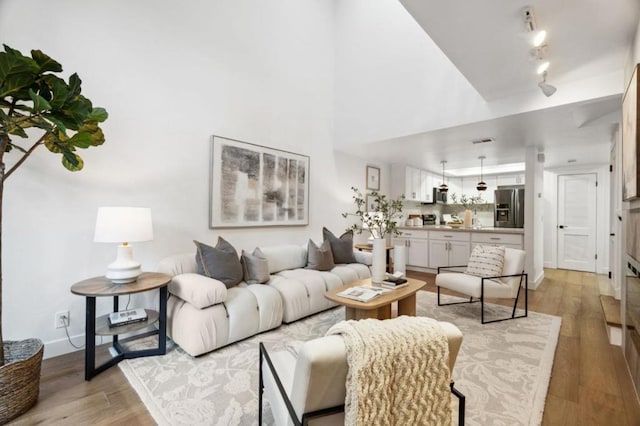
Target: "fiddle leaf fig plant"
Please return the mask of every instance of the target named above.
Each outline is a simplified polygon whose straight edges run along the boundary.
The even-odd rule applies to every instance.
[[[78,155],[77,150],[102,145],[105,140],[100,124],[106,120],[108,115],[105,109],[93,106],[91,101],[81,94],[81,80],[75,72],[66,81],[58,75],[64,70],[59,63],[39,50],[31,50],[31,56],[24,55],[19,51],[3,44],[4,50],[0,52],[0,233],[2,224],[2,195],[5,181],[11,175],[24,163],[38,147],[43,146],[52,153],[60,155],[62,166],[71,171],[80,171],[84,165],[82,158]],[[0,259],[0,365],[4,365],[4,352],[2,343],[2,276]],[[5,170],[7,156],[12,155],[8,170]]]

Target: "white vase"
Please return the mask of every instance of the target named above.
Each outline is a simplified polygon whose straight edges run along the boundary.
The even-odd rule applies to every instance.
[[[463,223],[465,228],[471,228],[472,226],[472,214],[471,210],[468,209],[464,211],[464,216]]]
[[[386,239],[375,238],[373,242],[372,259],[372,268],[371,266],[372,275],[371,279],[373,283],[379,283],[383,281],[385,277],[386,267]]]
[[[406,246],[402,245],[395,245],[393,251],[393,272],[401,272],[406,275]]]

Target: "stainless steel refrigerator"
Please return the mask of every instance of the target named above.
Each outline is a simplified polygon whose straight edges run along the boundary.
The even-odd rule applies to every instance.
[[[524,187],[520,186],[502,187],[494,191],[495,197],[494,226],[505,228],[524,228]]]

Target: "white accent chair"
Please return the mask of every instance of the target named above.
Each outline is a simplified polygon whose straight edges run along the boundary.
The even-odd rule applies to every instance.
[[[346,394],[346,378],[348,369],[346,349],[342,336],[331,335],[304,342],[297,352],[297,358],[293,351],[283,350],[269,354],[261,342],[260,346],[259,425],[262,425],[263,392],[270,405],[276,425],[304,425],[323,426],[344,425],[344,405]],[[446,334],[449,348],[449,369],[451,375],[463,338],[461,331],[453,324],[446,322],[440,322]],[[450,385],[451,391],[459,400],[458,420],[460,425],[464,425],[465,396],[456,389],[452,380]]]
[[[481,277],[467,274],[459,270],[467,265],[459,266],[439,267],[435,282],[437,287],[437,300],[438,306],[451,305],[465,303],[481,302],[481,323],[484,324],[517,318],[528,317],[528,299],[527,295],[528,285],[528,274],[524,273],[525,251],[506,247],[502,272],[499,276]],[[485,321],[484,306],[485,298],[499,298],[514,299],[513,311],[511,317]],[[469,297],[469,301],[461,302],[441,303],[441,287]],[[523,280],[525,292],[524,296],[525,308],[523,315],[515,316]]]

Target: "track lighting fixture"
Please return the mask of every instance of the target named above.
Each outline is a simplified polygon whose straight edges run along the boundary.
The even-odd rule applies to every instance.
[[[550,66],[550,62],[545,57],[546,51],[548,46],[545,42],[547,34],[545,30],[538,30],[536,21],[532,7],[526,7],[523,11],[525,25],[527,30],[530,42],[533,47],[531,50],[532,59],[535,60],[536,71],[538,75],[542,75],[542,81],[538,84],[544,95],[548,97],[552,95],[556,92],[557,88],[547,83],[546,84],[547,72]]]
[[[442,193],[447,193],[448,189],[448,187],[445,183],[445,164],[447,163],[446,159],[441,161],[442,165],[442,183],[439,187],[439,191]]]
[[[550,84],[546,83],[546,81],[547,73],[545,72],[543,73],[542,74],[542,81],[538,83],[539,88],[540,88],[545,96],[549,97],[555,93],[557,89],[556,87]]]

